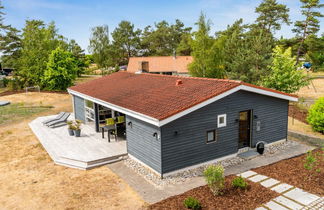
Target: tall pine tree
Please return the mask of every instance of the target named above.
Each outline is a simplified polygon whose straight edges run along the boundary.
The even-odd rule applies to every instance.
[[[259,14],[258,19],[257,17],[256,22],[264,29],[270,31],[274,31],[282,29],[281,28],[281,24],[284,23],[288,25],[290,24],[289,15],[289,8],[287,8],[287,6],[283,4],[279,4],[276,0],[263,0],[263,1],[255,10],[255,12]]]
[[[298,64],[300,56],[306,53],[301,51],[303,47],[305,41],[308,36],[316,34],[319,30],[320,29],[319,20],[320,17],[323,17],[323,14],[318,10],[324,6],[324,4],[320,4],[320,0],[299,0],[302,4],[301,8],[302,8],[301,12],[305,19],[301,21],[296,21],[295,23],[295,27],[292,31],[297,34],[296,35],[299,40],[300,43],[297,52],[296,60],[296,64]]]

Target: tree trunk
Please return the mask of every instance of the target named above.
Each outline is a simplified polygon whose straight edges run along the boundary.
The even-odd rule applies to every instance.
[[[296,64],[294,65],[297,65],[299,61],[300,56],[300,52],[304,42],[306,38],[306,34],[308,25],[308,16],[307,16],[305,22],[305,24],[302,38],[301,42],[298,48],[296,59]],[[307,15],[308,14],[309,14],[310,10],[310,9],[309,7]]]

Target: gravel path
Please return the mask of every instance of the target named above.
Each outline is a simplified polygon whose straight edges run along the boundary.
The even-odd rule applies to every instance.
[[[171,184],[178,184],[182,182],[185,182],[194,177],[202,176],[204,171],[209,164],[206,164],[193,169],[191,169],[181,172],[165,177],[162,179],[157,175],[149,169],[144,166],[138,162],[130,158],[123,161],[125,165],[133,170],[138,174],[142,176],[149,182],[154,185],[158,187],[165,186]],[[267,147],[263,156],[266,157],[270,157],[274,155],[279,151],[285,150],[285,149],[296,146],[298,143],[294,141],[286,141],[281,143]],[[247,160],[239,157],[235,157],[227,159],[214,163],[215,165],[220,164],[226,169],[236,165],[239,165]]]

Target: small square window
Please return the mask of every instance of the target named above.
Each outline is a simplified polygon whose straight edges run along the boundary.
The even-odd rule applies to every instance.
[[[226,125],[226,114],[221,114],[223,115],[218,115],[217,126],[218,128],[223,127],[227,126]]]
[[[214,142],[216,141],[216,134],[215,130],[209,130],[211,131],[207,131],[207,143]]]

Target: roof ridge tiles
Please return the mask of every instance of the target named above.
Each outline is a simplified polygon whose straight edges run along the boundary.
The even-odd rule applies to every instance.
[[[237,80],[223,79],[214,78],[198,77],[191,77],[179,75],[166,75],[158,74],[146,73],[142,73],[140,74],[136,74],[139,75],[145,75],[150,76],[165,77],[178,78],[191,79],[204,80],[217,81],[221,81],[235,83],[242,84],[242,81]],[[130,74],[134,74],[136,73],[127,72],[123,72],[126,73]]]

